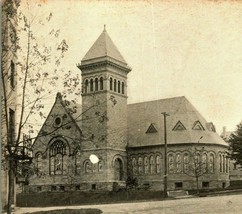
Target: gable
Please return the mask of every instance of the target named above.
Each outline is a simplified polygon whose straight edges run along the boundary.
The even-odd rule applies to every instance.
[[[195,130],[200,130],[204,131],[205,130],[200,121],[195,121],[192,129]]]
[[[158,132],[153,123],[151,123],[146,132],[147,133],[154,133]]]
[[[186,130],[185,126],[184,126],[180,120],[176,123],[176,124],[172,130],[175,131],[179,131]]]

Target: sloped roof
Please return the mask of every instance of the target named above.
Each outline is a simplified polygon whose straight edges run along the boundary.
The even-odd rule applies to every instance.
[[[101,34],[89,50],[86,54],[82,60],[82,62],[98,58],[105,57],[110,57],[118,61],[127,65],[126,61],[125,60],[113,42],[107,32],[105,28]]]
[[[217,144],[227,146],[227,144],[217,133],[212,131],[207,128],[207,122],[202,116],[185,97],[176,97],[174,98],[164,99],[147,102],[132,104],[128,105],[128,147],[134,147],[164,144],[164,120],[162,112],[167,112],[170,116],[167,117],[167,140],[168,144],[196,143],[200,140],[200,143]],[[147,129],[151,123],[156,123],[158,133],[146,134]],[[186,128],[185,130],[172,130],[176,125],[179,120]],[[196,130],[192,129],[194,125],[198,120],[204,128],[204,130]],[[202,140],[199,138],[203,136]]]

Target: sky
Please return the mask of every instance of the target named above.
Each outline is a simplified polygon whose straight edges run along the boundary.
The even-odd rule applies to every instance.
[[[133,103],[179,96],[185,96],[198,110],[208,122],[213,122],[219,135],[222,131],[222,127],[226,126],[228,131],[233,131],[242,119],[242,1],[215,1],[189,0],[170,1],[166,0],[160,1],[90,1],[68,0],[37,0],[29,2],[31,10],[38,17],[47,17],[50,12],[52,13],[51,28],[60,29],[62,37],[66,39],[69,49],[62,63],[63,69],[70,70],[74,73],[80,74],[80,70],[76,66],[82,59],[86,53],[102,32],[105,23],[108,33],[129,65],[132,69],[128,76],[128,103]],[[41,35],[48,30],[44,27],[36,32],[45,44],[52,42]],[[56,92],[61,89],[53,89],[53,95],[47,105],[47,110],[51,108],[54,101]],[[27,7],[23,3],[22,10],[27,12]],[[48,72],[54,69],[50,66]]]

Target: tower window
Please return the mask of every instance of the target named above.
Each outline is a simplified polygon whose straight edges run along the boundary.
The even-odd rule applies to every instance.
[[[118,93],[120,93],[120,88],[121,84],[120,86],[120,81],[118,81]]]
[[[103,90],[103,77],[101,77],[100,80],[100,90]]]
[[[114,79],[110,78],[110,90],[113,90],[113,80]]]
[[[91,79],[90,82],[90,90],[92,93],[93,89],[93,79]]]
[[[98,91],[98,78],[95,78],[95,91]]]
[[[124,94],[124,82],[122,82],[122,94]]]
[[[13,61],[11,61],[11,69],[10,80],[10,84],[12,88],[14,88],[15,74],[15,65]]]
[[[85,83],[85,93],[88,93],[88,80],[86,80]]]
[[[15,138],[15,111],[14,111],[11,109],[9,109],[9,140],[10,144],[12,144]]]
[[[116,92],[117,87],[117,83],[115,78],[114,80],[114,91]]]

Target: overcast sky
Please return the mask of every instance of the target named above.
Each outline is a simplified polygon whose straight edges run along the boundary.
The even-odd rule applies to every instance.
[[[66,0],[41,0],[42,6],[38,9],[37,16],[43,17],[52,12],[52,18],[51,25],[56,29],[60,29],[69,46],[69,50],[64,60],[64,69],[80,72],[76,66],[81,60],[103,30],[104,23],[108,33],[129,65],[133,69],[128,76],[128,103],[133,103],[178,96],[185,96],[198,110],[208,122],[213,122],[220,134],[224,125],[229,130],[234,130],[236,126],[242,119],[242,2],[236,1],[186,1],[182,0],[176,1],[92,1]],[[38,1],[31,1],[31,8],[36,8]],[[55,96],[53,92],[53,103]]]

